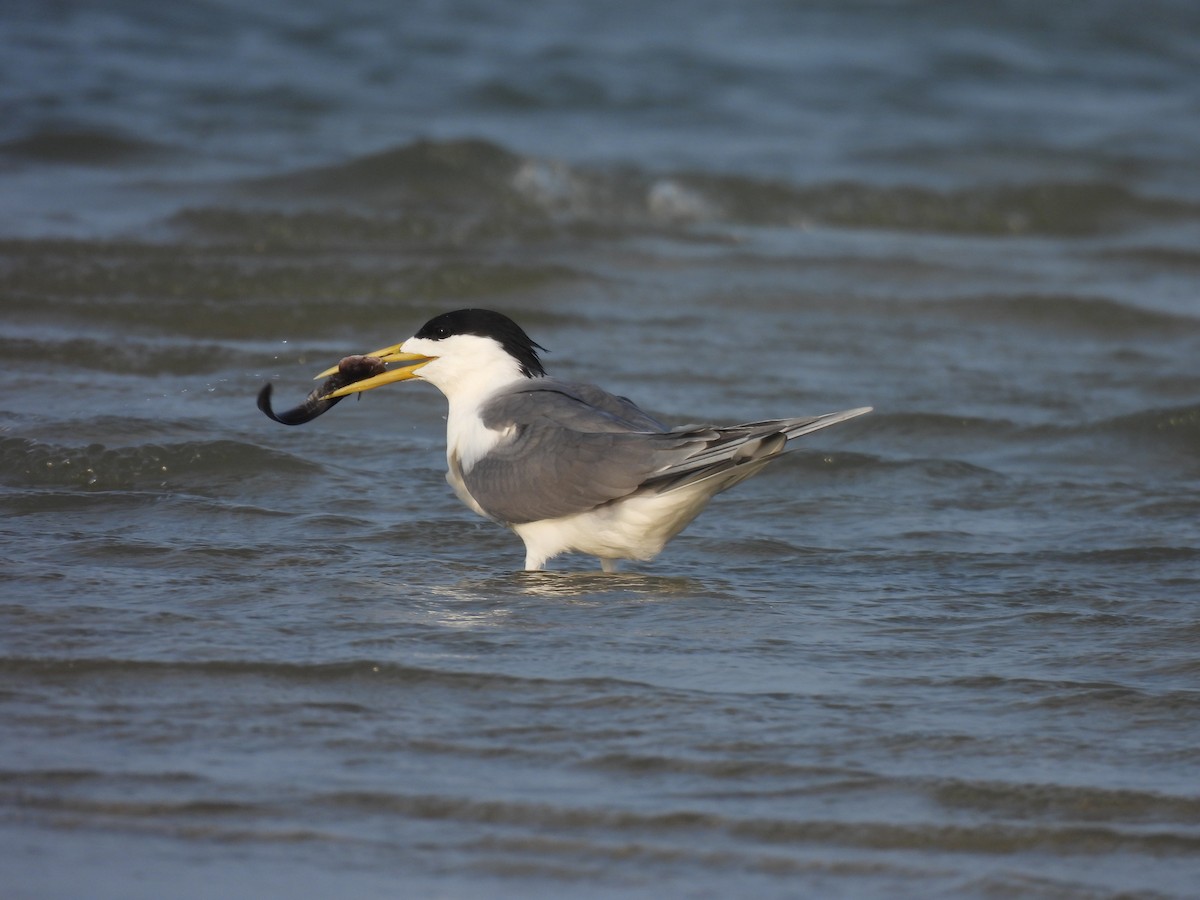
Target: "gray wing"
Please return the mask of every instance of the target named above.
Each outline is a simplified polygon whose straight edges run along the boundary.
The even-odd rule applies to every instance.
[[[583,512],[644,489],[665,491],[723,476],[731,483],[757,471],[766,460],[782,452],[788,439],[864,413],[866,409],[799,419],[774,420],[724,428],[689,426],[669,431],[630,402],[593,387],[540,379],[490,400],[481,412],[488,428],[512,430],[512,437],[493,449],[462,476],[470,494],[489,515],[511,525]],[[717,483],[714,492],[727,485]]]
[[[594,385],[566,382],[548,378],[541,378],[522,383],[488,402],[481,412],[485,424],[490,428],[499,428],[511,424],[531,423],[540,420],[553,421],[571,430],[587,432],[602,431],[639,433],[670,431],[666,425],[650,416],[628,399],[611,394]]]
[[[486,427],[498,430],[512,429],[512,437],[495,447],[462,476],[468,492],[490,516],[504,522],[517,524],[585,511],[636,491],[644,481],[671,464],[677,457],[680,438],[631,402],[594,387],[539,378],[489,400],[480,412]]]

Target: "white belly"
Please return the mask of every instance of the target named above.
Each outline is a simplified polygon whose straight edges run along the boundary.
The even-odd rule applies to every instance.
[[[691,522],[717,491],[707,489],[679,490],[664,494],[650,492],[634,495],[589,511],[559,518],[520,524],[511,526],[527,546],[526,569],[540,569],[547,560],[563,552],[576,551],[596,556],[603,560],[631,559],[647,561],[660,553],[667,542]]]

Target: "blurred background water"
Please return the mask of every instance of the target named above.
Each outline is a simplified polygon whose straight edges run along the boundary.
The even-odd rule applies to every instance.
[[[1200,13],[1195,3],[869,2],[484,2],[9,0],[0,9],[0,536],[0,882],[5,897],[443,896],[1189,897],[1200,883]],[[585,558],[563,558],[546,575],[522,575],[520,541],[461,508],[443,481],[444,400],[415,384],[370,394],[303,428],[282,429],[254,409],[257,388],[273,379],[281,408],[309,391],[309,376],[345,355],[401,340],[436,313],[468,304],[505,310],[546,346],[553,375],[602,383],[670,421],[736,421],[874,405],[876,413],[811,437],[802,449],[720,499],[656,561],[603,578]]]

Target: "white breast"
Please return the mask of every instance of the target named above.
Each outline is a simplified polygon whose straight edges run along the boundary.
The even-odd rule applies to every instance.
[[[496,446],[511,437],[516,429],[512,426],[497,430],[487,428],[473,409],[456,412],[456,404],[451,404],[447,422],[447,460],[456,460],[463,473],[469,473],[477,462]]]
[[[487,428],[477,413],[477,405],[451,402],[447,422],[447,480],[457,496],[464,504],[481,516],[492,518],[480,505],[467,489],[464,477],[488,452],[512,435],[515,430],[513,426],[498,430]]]

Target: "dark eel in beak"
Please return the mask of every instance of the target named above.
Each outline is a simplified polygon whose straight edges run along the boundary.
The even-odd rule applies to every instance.
[[[278,414],[273,410],[271,399],[273,388],[269,382],[262,388],[257,397],[257,407],[271,419],[282,424],[291,426],[304,424],[320,416],[342,400],[342,396],[331,398],[327,395],[349,385],[381,374],[386,371],[386,364],[378,357],[359,355],[342,359],[336,372],[328,376],[321,385],[310,393],[301,405]]]

